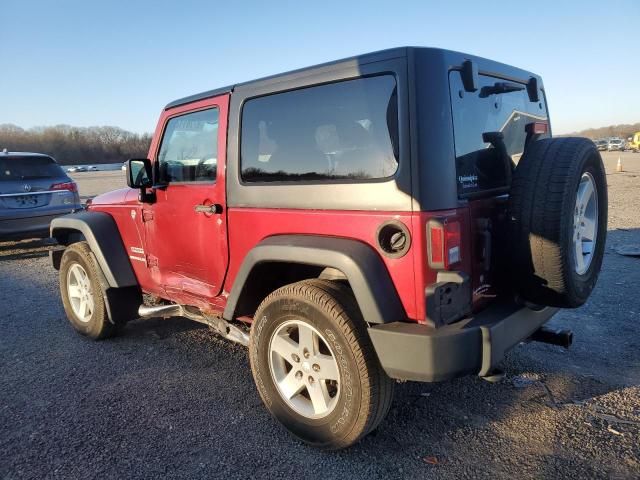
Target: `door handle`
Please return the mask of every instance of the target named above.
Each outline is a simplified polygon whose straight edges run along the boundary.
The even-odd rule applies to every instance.
[[[198,204],[200,205],[195,205],[194,209],[196,213],[218,214],[222,213],[223,209],[222,205],[218,204],[212,204],[208,205]]]

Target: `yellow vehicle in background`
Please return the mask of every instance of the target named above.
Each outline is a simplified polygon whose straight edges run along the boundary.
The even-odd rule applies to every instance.
[[[628,140],[626,148],[627,150],[631,150],[637,153],[640,153],[640,131],[638,132],[637,132]]]

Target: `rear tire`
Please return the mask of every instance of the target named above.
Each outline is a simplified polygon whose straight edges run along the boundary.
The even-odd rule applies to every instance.
[[[108,317],[98,271],[89,246],[86,242],[78,242],[68,246],[65,250],[61,260],[59,275],[61,296],[67,317],[74,329],[79,333],[95,340],[111,337],[117,333],[116,325],[112,324]]]
[[[551,138],[537,141],[528,146],[514,173],[509,201],[510,239],[510,252],[513,280],[518,294],[526,300],[538,304],[566,308],[575,308],[585,303],[596,283],[603,259],[607,228],[607,193],[606,176],[601,157],[591,140],[580,138]],[[589,188],[596,190],[588,196]]]
[[[349,288],[338,282],[323,280],[307,280],[282,287],[267,297],[258,308],[252,328],[249,349],[252,372],[260,395],[269,412],[295,436],[308,444],[325,449],[336,449],[348,447],[376,428],[386,415],[391,405],[394,384],[381,367],[369,338],[366,325]],[[317,351],[306,357],[304,346],[307,331],[313,332],[312,338],[317,339]],[[284,337],[288,349],[284,356],[280,356],[278,343]],[[335,371],[325,374],[325,364],[330,367],[329,358],[335,359]],[[314,402],[319,387],[325,392],[323,401]],[[294,380],[300,371],[299,380]],[[288,384],[288,379],[295,383]]]

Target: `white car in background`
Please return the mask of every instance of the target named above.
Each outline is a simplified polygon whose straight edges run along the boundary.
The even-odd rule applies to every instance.
[[[625,143],[622,139],[616,138],[612,139],[611,138],[608,142],[607,150],[610,151],[620,151],[624,150]]]
[[[608,141],[606,140],[595,140],[594,143],[599,151],[606,151],[608,148]]]

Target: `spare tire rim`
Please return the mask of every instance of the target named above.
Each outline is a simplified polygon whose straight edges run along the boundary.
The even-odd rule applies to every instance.
[[[589,172],[585,172],[582,176],[577,191],[574,213],[573,232],[573,253],[576,274],[582,275],[588,270],[593,258],[596,246],[598,226],[598,211],[597,188],[593,177]]]
[[[340,392],[340,378],[337,360],[328,342],[318,330],[302,320],[290,320],[278,327],[272,336],[269,345],[269,369],[278,392],[287,405],[297,413],[309,419],[316,419],[325,417],[333,411],[338,401]]]
[[[76,316],[81,322],[86,323],[90,320],[95,307],[95,304],[90,280],[84,268],[79,263],[74,263],[69,269],[67,275],[67,295],[73,311]]]

